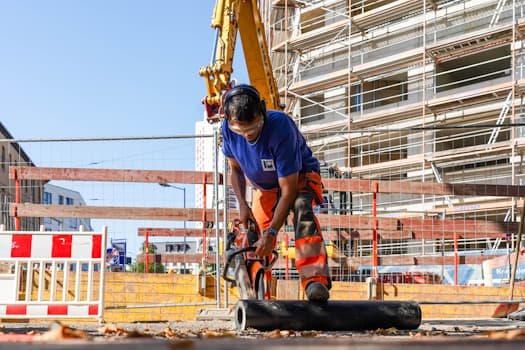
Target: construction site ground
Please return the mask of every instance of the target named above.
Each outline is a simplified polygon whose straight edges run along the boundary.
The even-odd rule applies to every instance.
[[[525,348],[525,321],[516,321],[505,319],[464,319],[448,320],[423,320],[419,328],[411,331],[391,329],[383,329],[368,331],[329,332],[277,330],[266,332],[251,330],[240,332],[236,330],[233,321],[183,321],[160,323],[91,324],[47,323],[3,323],[0,338],[0,349],[104,349],[146,349],[150,350],[165,349],[232,349],[365,349],[369,350],[386,348],[393,349],[493,349],[497,346],[501,350]]]

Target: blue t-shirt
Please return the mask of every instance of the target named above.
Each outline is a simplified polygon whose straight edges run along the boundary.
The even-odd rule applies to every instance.
[[[248,180],[257,188],[265,190],[273,189],[278,187],[278,177],[284,177],[299,172],[320,171],[319,162],[313,155],[306,142],[293,120],[283,112],[270,110],[264,123],[263,129],[258,140],[251,144],[242,136],[235,133],[230,130],[225,119],[221,127],[223,139],[222,151],[226,157],[236,159]]]

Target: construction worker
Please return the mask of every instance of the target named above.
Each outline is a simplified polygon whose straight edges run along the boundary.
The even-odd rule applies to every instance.
[[[227,92],[223,101],[225,120],[222,125],[223,146],[222,151],[228,159],[231,171],[231,183],[240,205],[240,220],[245,226],[249,218],[255,219],[261,230],[261,235],[255,253],[259,256],[268,256],[275,246],[278,232],[292,210],[294,215],[293,222],[295,230],[295,263],[301,279],[301,285],[309,301],[323,302],[328,300],[331,283],[327,261],[327,257],[319,223],[313,212],[313,202],[319,204],[323,202],[319,162],[313,155],[304,138],[291,118],[282,112],[272,110],[268,111],[257,90],[251,85],[238,85]],[[251,209],[246,200],[246,178],[255,190]]]

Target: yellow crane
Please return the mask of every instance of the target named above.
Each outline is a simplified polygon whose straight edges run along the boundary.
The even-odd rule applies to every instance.
[[[232,87],[231,77],[233,70],[232,66],[238,32],[241,38],[245,60],[250,82],[259,92],[269,109],[281,109],[279,93],[273,74],[265,32],[256,0],[217,0],[214,8],[211,25],[216,31],[216,36],[213,57],[209,65],[201,67],[198,73],[206,79],[207,95],[203,101],[206,107],[207,119],[210,123],[219,122],[222,118],[222,95]]]

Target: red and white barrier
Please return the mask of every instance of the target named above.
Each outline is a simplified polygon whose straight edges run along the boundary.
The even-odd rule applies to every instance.
[[[103,316],[105,258],[107,230],[105,227],[102,232],[44,232],[0,231],[0,318],[97,318],[101,323]]]

